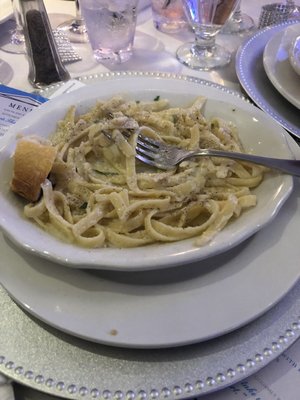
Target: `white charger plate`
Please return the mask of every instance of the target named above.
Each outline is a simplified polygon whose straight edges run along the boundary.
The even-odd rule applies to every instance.
[[[15,134],[39,134],[46,137],[55,129],[57,121],[62,118],[70,105],[76,104],[80,113],[95,103],[96,99],[108,98],[115,94],[123,93],[134,99],[153,99],[158,95],[170,99],[172,105],[184,105],[200,94],[208,98],[204,113],[208,117],[216,115],[233,121],[238,127],[245,149],[257,154],[283,158],[292,158],[283,129],[265,114],[233,92],[223,87],[193,78],[169,74],[149,73],[117,73],[115,74],[104,74],[102,81],[82,88],[74,92],[60,96],[44,104],[24,117],[11,128],[9,135],[13,138],[8,146],[1,152],[0,159],[1,180],[0,185],[0,197],[2,205],[0,212],[0,226],[11,239],[24,249],[47,259],[73,267],[84,268],[136,271],[161,268],[198,261],[225,251],[240,243],[259,230],[273,219],[292,190],[292,177],[276,173],[268,174],[261,185],[254,191],[258,197],[258,203],[256,207],[248,211],[218,234],[209,245],[198,248],[193,245],[193,239],[169,244],[153,245],[130,249],[116,249],[112,248],[96,249],[84,249],[74,245],[64,243],[46,233],[31,222],[22,217],[23,202],[9,190],[12,168],[12,157],[15,147]]]
[[[294,136],[300,139],[300,125],[299,110],[282,96],[269,80],[265,72],[263,62],[263,55],[264,49],[269,40],[278,32],[298,22],[292,21],[287,22],[260,30],[249,37],[245,40],[238,50],[236,56],[236,72],[241,85],[244,90],[253,101],[259,107],[267,113]]]
[[[9,19],[13,14],[12,8],[12,4],[11,0],[3,0],[1,1],[0,12],[0,24],[3,23]]]
[[[300,110],[300,77],[291,66],[289,54],[291,45],[292,45],[296,37],[300,35],[300,24],[296,24],[286,28],[282,31],[277,32],[268,42],[263,53],[263,62],[266,74],[276,89],[292,104]]]

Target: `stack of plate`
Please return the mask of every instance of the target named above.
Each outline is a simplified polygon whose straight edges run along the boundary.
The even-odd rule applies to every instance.
[[[11,142],[0,154],[0,225],[3,231],[0,235],[0,300],[1,308],[0,331],[0,371],[15,380],[40,391],[72,399],[178,400],[198,396],[226,387],[254,373],[273,360],[300,336],[299,232],[300,216],[300,186],[287,175],[270,173],[256,191],[259,204],[224,229],[207,247],[195,248],[191,240],[130,249],[81,249],[59,241],[21,217],[24,204],[9,191],[16,134],[38,132],[45,137],[55,129],[57,122],[73,104],[82,112],[100,99],[123,93],[133,99],[149,100],[159,95],[169,99],[173,106],[182,106],[200,94],[208,98],[203,111],[206,117],[217,116],[229,119],[237,126],[245,149],[254,153],[287,158],[300,157],[299,148],[281,126],[238,93],[219,85],[196,78],[163,73],[116,72],[80,78],[86,84],[82,89],[54,98],[18,121],[10,130]]]
[[[300,109],[300,78],[292,66],[291,60],[295,60],[293,49],[295,49],[293,44],[298,36],[300,36],[300,24],[296,24],[279,31],[269,40],[264,50],[263,61],[265,71],[268,77],[271,82],[281,95],[297,108]]]
[[[295,40],[300,34],[300,23],[296,21],[289,21],[284,23],[266,28],[256,33],[245,41],[238,51],[236,61],[236,69],[238,77],[243,88],[253,101],[262,109],[270,115],[294,136],[300,139],[300,120],[299,116],[300,100],[300,77],[297,71],[296,59],[299,58],[299,49],[297,50],[300,42]]]

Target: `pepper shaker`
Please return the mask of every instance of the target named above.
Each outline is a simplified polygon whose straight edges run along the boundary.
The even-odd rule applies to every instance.
[[[24,31],[25,41],[29,63],[29,73],[28,78],[32,85],[39,88],[54,83],[62,81],[66,81],[70,79],[70,75],[62,63],[58,51],[49,20],[43,1],[44,0],[19,0],[20,2],[21,15]]]

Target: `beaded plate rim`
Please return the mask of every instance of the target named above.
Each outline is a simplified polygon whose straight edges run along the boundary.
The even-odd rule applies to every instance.
[[[96,73],[88,75],[84,75],[72,78],[73,79],[86,84],[91,84],[93,81],[97,81],[119,77],[151,77],[169,79],[176,79],[190,82],[194,82],[203,85],[216,88],[222,91],[233,95],[249,103],[252,103],[248,98],[236,90],[226,87],[217,83],[200,78],[194,76],[174,73],[154,71],[155,72],[139,71],[117,71],[115,72],[108,72]],[[54,94],[56,90],[58,90],[68,82],[58,82],[45,87],[40,89],[36,91],[42,96],[50,96]]]
[[[256,105],[268,114],[284,128],[297,138],[300,138],[300,128],[283,116],[279,110],[275,110],[273,106],[269,102],[255,85],[253,85],[253,78],[255,81],[255,74],[257,74],[256,70],[251,72],[252,77],[247,76],[244,66],[249,64],[248,49],[255,44],[260,41],[260,46],[263,46],[267,43],[261,38],[268,34],[268,40],[273,31],[275,33],[298,22],[294,20],[290,20],[273,26],[269,26],[255,33],[245,40],[238,50],[236,56],[236,65],[235,67],[238,79],[241,85],[247,94],[253,101]],[[281,96],[274,87],[274,95],[278,95]],[[288,102],[282,97],[283,102]],[[290,105],[293,110],[294,106]],[[268,80],[267,74],[265,77]]]
[[[40,392],[67,399],[80,400],[78,399],[119,400],[165,400],[184,399],[188,397],[197,397],[223,389],[240,381],[257,372],[274,360],[296,341],[300,335],[300,315],[293,315],[283,331],[278,335],[272,338],[270,343],[259,350],[254,352],[244,360],[242,360],[225,371],[216,371],[215,375],[209,375],[204,378],[200,378],[193,381],[189,379],[182,384],[175,384],[171,387],[167,386],[160,388],[154,388],[149,391],[142,388],[126,390],[124,392],[122,389],[114,390],[107,388],[100,389],[102,385],[96,386],[83,385],[61,380],[56,380],[51,377],[44,376],[40,371],[35,372],[22,366],[10,359],[0,353],[0,372],[9,378]],[[0,299],[7,298],[13,303],[4,289],[0,285]],[[300,286],[299,282],[296,289],[298,292],[298,308],[300,304]],[[281,303],[290,302],[283,299]],[[292,297],[291,293],[285,297]],[[24,314],[25,318],[29,317]]]

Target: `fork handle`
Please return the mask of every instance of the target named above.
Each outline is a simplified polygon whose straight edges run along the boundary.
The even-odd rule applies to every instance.
[[[184,158],[188,158],[196,156],[208,156],[221,157],[247,161],[272,168],[272,169],[276,169],[294,176],[300,176],[300,160],[272,158],[248,154],[233,152],[228,152],[220,150],[208,149],[201,149],[203,150],[192,151],[188,152]]]

